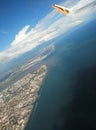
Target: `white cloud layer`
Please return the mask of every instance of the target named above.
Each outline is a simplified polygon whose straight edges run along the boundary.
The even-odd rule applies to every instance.
[[[54,10],[51,12],[45,17],[33,28],[28,32],[27,32],[30,27],[30,25],[26,25],[23,29],[17,33],[14,40],[11,44],[10,42],[10,47],[6,50],[2,52],[0,52],[0,62],[5,62],[17,57],[22,54],[31,50],[39,45],[45,43],[43,42],[48,41],[68,31],[68,30],[81,24],[83,24],[87,21],[91,19],[91,16],[96,13],[94,13],[96,10],[92,9],[95,8],[90,5],[89,7],[78,13],[73,13],[68,16],[65,17],[65,16],[61,14]],[[74,0],[74,2],[73,4],[70,0],[66,2],[62,2],[61,5],[66,6],[72,9],[72,10],[76,10],[85,6],[88,4],[95,1],[96,0],[90,0],[90,3],[89,0]]]

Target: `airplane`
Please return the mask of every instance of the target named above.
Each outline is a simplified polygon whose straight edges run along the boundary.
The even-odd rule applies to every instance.
[[[59,5],[55,4],[52,5],[53,8],[62,13],[66,15],[67,15],[73,12],[74,13],[78,13],[82,11],[84,11],[84,9],[92,7],[96,7],[96,1],[93,1],[88,4],[84,6],[73,11],[74,10],[69,9]]]
[[[56,4],[53,4],[52,7],[58,11],[66,15],[68,15],[70,11],[68,8],[63,7]]]

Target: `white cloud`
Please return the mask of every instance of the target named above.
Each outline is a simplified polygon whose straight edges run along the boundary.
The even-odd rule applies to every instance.
[[[85,6],[90,4],[96,0],[80,0],[74,8],[76,7],[77,8],[81,8]]]
[[[54,10],[51,12],[45,17],[33,28],[28,32],[28,30],[30,27],[30,25],[25,26],[21,31],[19,31],[14,40],[10,45],[10,47],[6,50],[2,52],[0,52],[0,62],[5,62],[17,57],[22,54],[31,50],[41,44],[54,38],[55,38],[60,35],[64,33],[70,29],[74,27],[79,25],[79,24],[83,23],[89,19],[92,13],[93,9],[92,8],[92,12],[88,7],[87,9],[83,11],[78,13],[79,14],[70,14],[70,15],[65,17],[65,16],[61,14]],[[61,5],[64,5],[68,7],[72,7],[73,11],[74,10],[78,7],[86,6],[84,5],[88,4],[88,2],[89,0],[83,0],[79,0],[79,2],[76,0],[74,1],[75,5],[69,1],[65,2],[62,2]],[[91,0],[89,1],[91,2],[95,0]]]
[[[21,41],[22,43],[22,39],[23,40],[27,37],[27,33],[26,33],[30,26],[31,25],[28,25],[26,26],[16,35],[15,40],[10,44],[13,46],[17,44],[19,44],[17,43]]]

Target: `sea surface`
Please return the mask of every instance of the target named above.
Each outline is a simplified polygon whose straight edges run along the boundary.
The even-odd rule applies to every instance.
[[[41,89],[39,93],[40,96],[36,102],[34,109],[31,114],[30,118],[26,127],[26,130],[64,130],[84,128],[89,128],[91,129],[96,127],[95,122],[94,124],[95,120],[96,112],[95,113],[96,108],[94,107],[96,103],[96,88],[94,87],[94,83],[96,87],[96,31],[94,26],[92,25],[96,25],[96,20],[85,26],[80,28],[69,35],[67,35],[67,38],[61,38],[56,45],[56,49],[54,53],[49,58],[44,61],[47,64],[48,68],[48,73],[42,85]]]

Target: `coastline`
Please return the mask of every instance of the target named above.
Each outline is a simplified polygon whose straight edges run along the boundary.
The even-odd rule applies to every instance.
[[[45,78],[47,74],[47,66],[45,65],[41,65],[41,67],[40,67],[34,72],[28,74],[24,77],[16,82],[11,86],[0,93],[1,99],[0,105],[2,101],[2,103],[4,106],[4,107],[8,106],[9,109],[4,112],[2,108],[1,107],[0,109],[2,109],[2,114],[0,118],[0,128],[1,130],[4,129],[20,130],[24,130],[25,129],[31,114],[34,113],[34,109],[36,109],[38,104],[38,100],[40,96],[40,90],[44,81]]]
[[[27,128],[27,125],[30,120],[30,117],[32,121],[35,115],[35,112],[37,108],[38,104],[38,101],[41,95],[43,87],[42,89],[42,87],[48,72],[48,68],[46,64],[47,70],[45,76],[42,81],[40,85],[40,87],[38,91],[38,94],[36,95],[38,95],[33,105],[33,109],[31,111],[28,119],[25,125],[24,130],[28,129]]]

